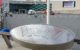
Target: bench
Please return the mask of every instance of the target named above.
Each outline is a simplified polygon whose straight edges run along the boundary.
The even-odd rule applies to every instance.
[[[0,32],[0,36],[1,34],[6,43],[8,47],[8,48],[12,48],[12,47],[9,37],[10,36],[9,32]]]

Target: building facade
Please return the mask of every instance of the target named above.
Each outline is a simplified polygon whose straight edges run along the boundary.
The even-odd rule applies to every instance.
[[[80,0],[76,0],[74,1],[58,1],[52,2],[52,11],[64,13],[80,13]]]
[[[41,10],[46,10],[47,6],[46,4],[46,0],[22,0],[24,1],[20,0],[11,0],[10,3],[10,11],[16,11],[21,12],[21,11],[26,12],[28,11],[26,10],[32,9],[36,9],[40,11]],[[51,8],[52,6],[51,10],[55,12],[64,13],[79,13],[80,7],[80,1],[78,0],[70,0],[72,1],[68,0],[66,1],[51,1]],[[42,9],[37,9],[37,8],[41,8]],[[12,7],[13,7],[13,8],[12,9]],[[32,8],[31,9],[31,7],[32,7]],[[13,9],[14,9],[15,10],[13,10]]]

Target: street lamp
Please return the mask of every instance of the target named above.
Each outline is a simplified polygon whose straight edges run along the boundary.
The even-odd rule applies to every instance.
[[[50,0],[47,0],[47,13],[46,24],[49,24],[49,21],[50,17],[49,19],[50,15]]]

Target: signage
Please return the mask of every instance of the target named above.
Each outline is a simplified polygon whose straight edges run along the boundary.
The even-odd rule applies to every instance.
[[[0,0],[0,9],[2,6],[2,0]]]

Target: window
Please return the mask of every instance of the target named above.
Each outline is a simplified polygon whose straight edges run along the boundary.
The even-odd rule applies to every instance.
[[[63,7],[66,8],[74,8],[75,6],[75,1],[63,1]]]

